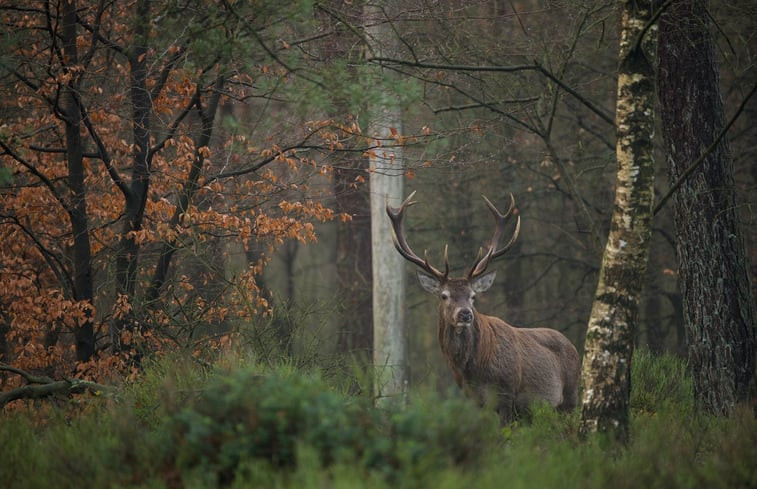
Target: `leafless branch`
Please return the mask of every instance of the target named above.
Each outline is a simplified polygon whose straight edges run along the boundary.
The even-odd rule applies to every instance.
[[[0,409],[12,401],[22,399],[39,399],[49,397],[55,395],[71,395],[85,392],[89,392],[93,394],[107,393],[111,393],[115,391],[114,387],[88,381],[77,379],[72,379],[56,380],[43,376],[35,376],[23,370],[4,364],[0,364],[0,371],[6,371],[22,376],[29,384],[0,393]]]
[[[587,99],[536,61],[532,64],[504,66],[478,65],[460,65],[429,63],[382,57],[373,57],[369,61],[378,63],[384,65],[399,65],[420,68],[436,69],[446,71],[471,72],[490,72],[511,73],[527,71],[535,71],[540,73],[555,83],[603,120],[609,124],[614,125],[614,121],[612,117],[603,110]]]
[[[736,120],[743,111],[747,103],[757,90],[757,83],[755,83],[747,96],[742,101],[736,112],[710,145],[704,151],[697,160],[692,163],[679,177],[676,182],[672,185],[668,191],[660,200],[654,208],[653,215],[656,215],[664,206],[670,198],[694,171],[701,166],[720,143]]]

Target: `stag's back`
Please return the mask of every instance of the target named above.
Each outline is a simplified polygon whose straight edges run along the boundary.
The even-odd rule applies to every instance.
[[[477,384],[488,384],[485,389],[495,389],[502,403],[513,402],[515,411],[523,411],[533,402],[538,400],[545,401],[554,407],[565,410],[575,408],[577,401],[580,363],[578,353],[570,341],[558,331],[546,328],[516,328],[495,317],[480,315],[478,328],[485,331],[489,329],[494,339],[491,354],[479,356],[479,368],[476,375],[471,376],[470,381]],[[487,333],[480,333],[484,338]]]

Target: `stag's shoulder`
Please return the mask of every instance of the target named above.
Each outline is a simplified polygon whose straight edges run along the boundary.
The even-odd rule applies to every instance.
[[[505,331],[509,332],[512,330],[516,329],[511,325],[507,323],[503,320],[495,316],[491,316],[480,313],[477,313],[477,322],[482,329],[486,329],[487,328],[495,331],[496,332]]]

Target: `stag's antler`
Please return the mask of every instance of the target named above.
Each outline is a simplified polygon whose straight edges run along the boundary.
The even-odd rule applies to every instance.
[[[515,201],[514,196],[510,193],[511,201],[508,211],[504,214],[500,213],[494,205],[484,196],[482,196],[493,215],[495,220],[495,232],[485,254],[481,248],[476,259],[466,275],[466,278],[472,279],[482,274],[486,269],[490,261],[495,259],[505,253],[515,242],[519,234],[520,228],[520,217],[518,214],[515,229],[513,235],[509,241],[504,247],[497,249],[499,241],[501,238],[506,224],[515,209]]]
[[[398,251],[405,259],[418,266],[441,282],[445,281],[448,277],[449,271],[448,255],[446,245],[444,253],[445,271],[442,272],[429,264],[427,251],[424,251],[424,258],[422,259],[412,251],[408,244],[404,234],[402,223],[405,210],[410,206],[417,203],[411,200],[415,194],[414,190],[405,200],[399,208],[393,208],[387,202],[386,207],[386,211],[392,223],[393,233],[392,237],[394,245]]]

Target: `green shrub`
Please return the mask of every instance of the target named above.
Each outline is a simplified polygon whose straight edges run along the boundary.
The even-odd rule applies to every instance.
[[[470,465],[480,458],[485,450],[500,441],[498,420],[494,413],[479,408],[467,400],[457,399],[443,401],[437,396],[423,395],[404,409],[385,412],[373,408],[367,399],[353,397],[334,391],[317,373],[306,374],[282,367],[265,372],[256,367],[247,367],[210,377],[201,395],[175,414],[172,430],[178,468],[199,467],[199,472],[218,474],[221,483],[233,482],[237,470],[250,464],[253,459],[263,460],[276,467],[296,465],[298,450],[305,449],[317,453],[322,467],[344,461],[392,478],[403,472],[420,472],[446,466]]]
[[[211,377],[201,395],[175,414],[173,432],[178,449],[177,461],[180,468],[199,466],[205,471],[218,474],[222,482],[231,481],[240,463],[256,458],[265,460],[276,466],[292,466],[296,460],[296,449],[299,444],[305,444],[318,452],[324,463],[361,453],[375,426],[372,410],[360,399],[346,397],[331,390],[317,374],[302,374],[290,369],[281,368],[264,373],[255,367],[248,367]]]
[[[757,487],[757,421],[751,409],[738,409],[729,419],[698,415],[691,407],[690,381],[680,360],[668,356],[656,357],[642,352],[635,361],[631,437],[628,446],[610,449],[600,435],[582,441],[576,432],[579,413],[559,413],[545,406],[535,406],[528,421],[502,427],[494,413],[459,397],[445,398],[433,393],[413,391],[410,404],[402,409],[381,410],[373,407],[369,399],[345,394],[316,373],[282,367],[239,366],[239,362],[215,372],[198,368],[194,362],[166,358],[149,367],[144,376],[114,399],[92,399],[89,408],[72,417],[70,410],[48,416],[45,423],[33,418],[34,412],[0,413],[0,488],[118,488],[207,487],[348,488],[395,489],[430,487],[435,489],[492,488],[630,488],[716,489]]]
[[[41,488],[46,486],[46,476],[49,472],[47,460],[44,453],[39,448],[38,440],[34,435],[35,427],[31,420],[25,416],[17,413],[11,414],[0,413],[0,487],[12,489],[17,488]]]
[[[211,369],[207,366],[200,363],[194,358],[177,353],[146,360],[143,371],[137,381],[124,385],[124,394],[131,404],[135,416],[140,422],[155,428],[169,416],[185,406],[189,400],[197,396],[208,379]]]
[[[501,443],[499,420],[493,410],[482,409],[469,400],[460,398],[444,399],[434,393],[427,393],[414,400],[406,408],[392,413],[389,423],[390,435],[394,456],[399,464],[407,464],[412,467],[425,466],[439,468],[445,466],[460,465],[465,466],[474,465],[485,454],[488,449]]]
[[[668,407],[689,413],[694,409],[693,400],[693,390],[691,378],[684,360],[679,357],[669,354],[653,354],[647,350],[642,349],[635,352],[632,364],[630,405],[632,409],[648,413],[653,413]]]

